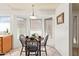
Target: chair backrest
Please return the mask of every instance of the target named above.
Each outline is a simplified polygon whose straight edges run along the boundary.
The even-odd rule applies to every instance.
[[[49,34],[48,36],[47,34],[44,40],[44,46],[46,46]]]
[[[22,46],[25,46],[25,40],[26,40],[24,35],[22,33],[19,37],[20,43],[21,41]]]

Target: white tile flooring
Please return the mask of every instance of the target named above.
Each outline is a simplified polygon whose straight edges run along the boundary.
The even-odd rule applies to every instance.
[[[48,55],[46,56],[62,56],[60,54],[55,48],[47,46],[47,53]],[[21,48],[16,48],[18,49],[14,49],[9,52],[6,54],[4,55],[7,56],[20,56],[20,52]],[[42,52],[42,56],[45,56],[45,52]],[[25,56],[25,55],[24,51],[21,56]]]

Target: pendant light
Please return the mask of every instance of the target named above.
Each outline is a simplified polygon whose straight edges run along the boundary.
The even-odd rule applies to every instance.
[[[34,5],[32,5],[32,16],[30,16],[30,19],[36,19],[37,18],[34,13]]]

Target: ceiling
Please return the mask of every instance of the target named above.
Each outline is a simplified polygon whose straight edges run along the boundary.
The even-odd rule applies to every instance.
[[[72,10],[79,10],[79,3],[73,3],[72,6]]]
[[[0,3],[0,13],[6,13],[6,10],[8,14],[10,12],[10,15],[11,13],[14,14],[15,16],[18,16],[22,18],[23,17],[23,18],[26,18],[33,14],[32,13],[33,11],[32,11],[32,4],[34,5],[34,14],[35,14],[35,16],[37,16],[38,18],[45,18],[45,17],[49,17],[52,16],[55,10],[59,6],[60,3]],[[2,12],[2,11],[4,11]],[[5,12],[4,12],[5,11]]]
[[[0,3],[0,10],[32,10],[32,3]],[[58,3],[33,3],[34,5],[34,9],[43,10],[47,10],[54,9],[60,4]]]

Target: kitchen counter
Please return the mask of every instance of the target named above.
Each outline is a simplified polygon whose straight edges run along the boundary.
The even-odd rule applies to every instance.
[[[12,34],[7,34],[3,35],[0,35],[0,37],[12,36],[10,35]]]
[[[0,54],[4,54],[8,52],[12,49],[12,35],[11,34],[8,34],[4,35],[0,35]]]

